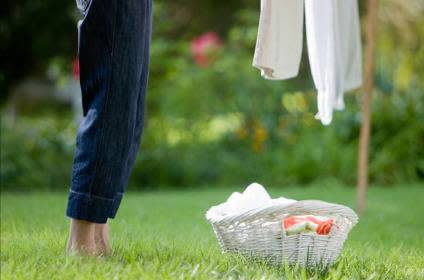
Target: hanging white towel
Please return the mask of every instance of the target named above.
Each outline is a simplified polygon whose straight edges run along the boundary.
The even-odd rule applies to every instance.
[[[357,0],[305,0],[306,31],[308,46],[308,53],[313,79],[318,92],[318,112],[316,116],[325,125],[331,124],[332,114],[334,109],[340,110],[344,108],[343,92],[359,87],[362,82],[361,47]],[[304,0],[262,0],[259,26],[253,65],[261,70],[261,74],[266,78],[280,80],[295,77],[298,73],[302,49],[303,18]]]
[[[297,76],[299,68],[302,50],[303,30],[303,0],[262,0],[260,18],[256,46],[253,61],[253,66],[261,70],[262,76],[267,79],[279,80],[291,78]]]
[[[358,9],[356,0],[305,0],[305,12],[308,53],[311,70],[317,93],[318,112],[315,117],[320,120],[325,125],[331,124],[332,119],[333,110],[340,110],[344,109],[344,92],[359,87],[362,83],[361,47]]]

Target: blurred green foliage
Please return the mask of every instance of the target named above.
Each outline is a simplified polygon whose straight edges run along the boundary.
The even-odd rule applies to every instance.
[[[189,186],[213,184],[245,184],[256,180],[268,185],[305,184],[322,180],[336,180],[352,186],[356,180],[357,142],[361,120],[360,108],[361,92],[349,93],[346,97],[347,110],[335,113],[334,120],[330,127],[325,127],[315,120],[316,98],[305,55],[298,78],[287,81],[266,81],[251,65],[258,21],[259,3],[240,0],[231,3],[233,9],[223,9],[215,0],[201,1],[178,0],[173,2],[156,1],[146,128],[141,150],[130,181],[131,186],[137,188],[164,186]],[[373,125],[370,154],[370,175],[372,182],[387,185],[395,183],[424,180],[424,65],[424,19],[422,15],[424,4],[414,0],[412,9],[400,1],[385,0],[380,15],[376,75],[376,88],[373,100]],[[3,118],[1,130],[1,187],[5,189],[55,189],[68,188],[76,126],[70,115],[47,114],[49,115],[20,117],[14,124]],[[223,40],[224,46],[216,55],[215,61],[206,67],[200,67],[194,63],[190,50],[190,43],[194,36],[207,31],[217,31]]]
[[[2,1],[0,13],[0,103],[5,102],[11,87],[29,75],[42,76],[52,59],[62,58],[64,61],[69,60],[75,55],[76,45],[75,40],[77,32],[75,21],[77,13],[75,9],[75,1],[55,0],[32,1],[30,0],[15,0],[11,1]],[[71,69],[65,64],[61,65],[66,69]]]

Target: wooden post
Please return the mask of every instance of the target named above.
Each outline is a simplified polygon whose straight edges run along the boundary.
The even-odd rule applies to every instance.
[[[372,93],[374,85],[374,59],[376,40],[376,31],[378,15],[378,0],[368,0],[367,7],[366,36],[365,63],[364,81],[362,91],[363,89],[363,103],[362,124],[360,132],[358,162],[357,193],[357,210],[359,214],[364,213],[366,206],[366,196],[368,184],[368,152],[371,129],[371,109]]]

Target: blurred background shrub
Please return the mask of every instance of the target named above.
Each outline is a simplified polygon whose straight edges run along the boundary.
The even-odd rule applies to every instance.
[[[315,120],[316,100],[305,52],[299,77],[286,81],[265,81],[251,64],[256,37],[260,1],[236,0],[230,2],[181,0],[172,1],[154,0],[154,23],[146,127],[141,149],[130,182],[132,188],[180,187],[216,184],[223,185],[245,184],[252,181],[279,186],[333,180],[354,186],[356,178],[357,142],[361,120],[360,108],[361,92],[350,92],[346,97],[347,110],[336,113],[331,127],[325,127]],[[77,122],[81,118],[78,83],[72,76],[73,62],[76,54],[76,22],[78,15],[72,1],[46,0],[42,3],[19,0],[10,3],[4,3],[0,21],[1,51],[0,85],[2,109],[1,136],[1,189],[68,189]],[[424,180],[424,47],[424,4],[420,1],[382,0],[379,21],[376,86],[373,102],[373,125],[370,160],[371,182],[384,185]],[[365,11],[361,3],[361,15]]]

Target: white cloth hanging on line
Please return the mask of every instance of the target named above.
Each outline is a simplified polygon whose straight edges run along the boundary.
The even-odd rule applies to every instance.
[[[298,74],[302,51],[303,15],[305,13],[308,54],[312,75],[318,94],[318,112],[315,116],[325,125],[331,124],[333,109],[340,110],[344,109],[344,103],[343,98],[344,92],[360,87],[362,82],[361,44],[357,0],[261,0],[261,11],[255,52],[253,60],[253,66],[261,70],[262,76],[267,79],[280,80],[294,77]]]
[[[297,76],[299,69],[302,51],[303,29],[303,0],[262,0],[256,47],[253,62],[253,66],[259,68],[263,77],[275,80],[288,79]]]

